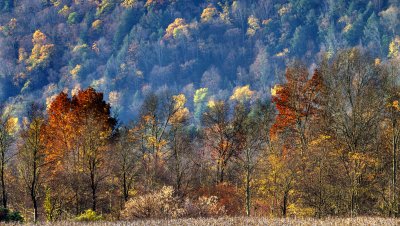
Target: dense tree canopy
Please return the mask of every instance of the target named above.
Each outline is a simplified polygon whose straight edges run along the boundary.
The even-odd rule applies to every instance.
[[[399,2],[390,0],[352,0],[328,1],[306,0],[104,0],[100,1],[56,0],[5,0],[0,2],[0,176],[1,204],[20,219],[18,210],[27,221],[82,220],[193,217],[237,215],[316,217],[370,215],[400,217],[399,155],[400,133],[400,71]]]
[[[50,99],[59,92],[73,93],[76,89],[91,86],[104,93],[105,99],[110,101],[122,121],[129,121],[129,115],[137,115],[139,103],[143,101],[149,90],[156,91],[167,88],[191,97],[196,89],[208,88],[209,96],[225,97],[238,85],[248,85],[260,96],[269,96],[268,90],[277,82],[286,65],[294,59],[302,59],[306,65],[318,62],[323,54],[333,55],[341,48],[361,45],[368,48],[373,56],[381,59],[398,56],[398,20],[399,5],[392,1],[294,1],[290,0],[280,1],[263,0],[253,1],[236,0],[210,1],[165,0],[159,1],[130,0],[84,1],[33,1],[23,0],[19,1],[1,1],[0,8],[2,16],[0,20],[0,45],[2,49],[0,56],[0,76],[1,86],[0,99],[16,105],[17,100]],[[118,102],[111,101],[118,91]],[[188,98],[188,106],[193,107],[192,98]],[[17,106],[21,115],[23,107]]]

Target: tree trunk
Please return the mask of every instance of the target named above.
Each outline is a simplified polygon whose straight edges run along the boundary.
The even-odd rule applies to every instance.
[[[94,175],[92,172],[91,177],[91,181],[92,197],[92,210],[95,211],[96,211],[96,185],[94,179]]]
[[[123,175],[123,189],[124,201],[127,202],[129,197],[129,193],[127,185],[126,177],[126,173],[124,170]]]
[[[174,151],[175,165],[176,181],[175,180],[176,185],[176,189],[178,192],[179,193],[181,189],[182,181],[181,171],[180,167],[179,156],[180,158],[177,148],[177,142],[175,136],[174,138]]]
[[[37,163],[37,152],[38,152],[35,147],[34,149],[33,158],[33,176],[31,184],[30,193],[31,191],[31,200],[33,204],[34,212],[34,222],[37,222],[38,218],[38,210],[36,193],[37,179],[37,174],[38,170]]]
[[[219,179],[219,183],[223,183],[224,179],[224,169],[225,167],[221,164],[220,172]]]
[[[95,179],[95,174],[96,166],[95,159],[91,159],[90,180],[91,179],[90,184],[92,192],[92,210],[95,211],[96,211],[96,193],[97,187]]]
[[[395,216],[397,211],[396,210],[397,206],[396,201],[397,201],[396,196],[397,192],[396,189],[396,185],[397,165],[397,157],[396,159],[397,152],[397,148],[396,129],[396,123],[394,120],[392,123],[393,132],[392,141],[392,192],[391,196],[392,202],[390,210],[391,214],[389,215],[394,216]]]
[[[318,218],[321,218],[323,214],[322,213],[323,200],[322,193],[322,185],[323,187],[322,178],[322,162],[323,161],[319,160],[319,186],[318,191],[319,189],[318,194],[319,199],[318,208]]]
[[[282,213],[283,217],[286,217],[287,213],[287,209],[288,195],[288,191],[285,191],[284,193],[283,200]]]
[[[34,212],[34,222],[36,223],[38,219],[38,208],[36,196],[34,193],[35,193],[32,189],[31,194],[31,200],[33,204]]]
[[[246,215],[249,216],[250,216],[251,197],[250,186],[250,171],[248,167],[247,166],[246,179]]]
[[[355,198],[354,191],[352,191],[351,196],[351,201],[350,205],[351,211],[350,215],[351,213],[351,217],[352,219],[354,215],[355,203]]]
[[[1,180],[2,194],[2,203],[4,208],[7,208],[7,197],[5,181],[4,174],[4,156],[3,154],[2,158],[1,173],[0,171],[1,176]]]

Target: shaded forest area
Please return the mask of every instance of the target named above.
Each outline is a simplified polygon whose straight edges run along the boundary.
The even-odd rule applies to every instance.
[[[388,50],[399,51],[399,2],[395,0],[350,0],[330,1],[308,0],[200,0],[196,1],[180,0],[0,0],[0,38],[0,100],[15,106],[17,114],[21,114],[30,101],[40,99],[49,103],[59,92],[64,91],[72,95],[78,90],[90,86],[103,93],[120,119],[126,123],[133,117],[138,117],[139,108],[148,92],[161,92],[166,89],[187,95],[189,108],[194,109],[193,97],[197,89],[208,88],[208,98],[228,98],[235,87],[249,85],[260,97],[269,98],[269,90],[276,83],[281,81],[286,66],[296,58],[310,65],[316,64],[325,53],[333,55],[340,49],[357,46],[366,47],[374,57],[385,59],[393,54]]]

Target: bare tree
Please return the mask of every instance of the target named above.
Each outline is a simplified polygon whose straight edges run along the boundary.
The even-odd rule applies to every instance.
[[[5,176],[7,164],[14,155],[10,153],[11,147],[14,141],[14,133],[16,130],[17,122],[11,116],[10,108],[9,110],[4,106],[0,106],[0,178],[2,193],[2,204],[4,208],[7,208],[7,196]]]
[[[38,199],[40,195],[42,182],[42,168],[44,164],[44,157],[45,159],[44,149],[45,149],[42,130],[45,120],[43,113],[43,108],[37,104],[32,104],[28,112],[28,116],[26,121],[24,121],[23,129],[21,133],[21,141],[19,149],[19,160],[18,162],[20,175],[24,184],[28,190],[34,211],[34,222],[38,221]]]
[[[341,164],[345,173],[347,179],[345,180],[348,202],[348,207],[351,216],[356,215],[360,208],[360,198],[366,195],[367,190],[361,188],[370,186],[375,175],[375,171],[370,167],[376,162],[379,156],[377,152],[379,144],[379,124],[384,106],[383,90],[382,87],[383,83],[378,68],[373,61],[359,50],[355,49],[350,49],[340,53],[332,63],[323,62],[320,67],[320,71],[323,78],[326,89],[323,96],[324,104],[323,109],[324,125],[326,134],[333,138],[335,143],[335,149],[338,150],[338,160]]]
[[[113,157],[114,159],[113,163],[116,175],[119,179],[121,189],[124,202],[128,201],[133,185],[135,177],[137,174],[140,158],[139,151],[137,146],[138,142],[138,136],[137,138],[136,128],[129,129],[128,127],[123,127],[118,129],[116,139],[113,147],[114,147]]]
[[[246,215],[250,217],[251,211],[251,200],[252,188],[251,184],[254,178],[254,174],[257,168],[263,152],[269,143],[269,127],[271,126],[273,117],[273,112],[270,105],[258,102],[252,107],[246,107],[245,104],[238,103],[235,108],[235,115],[236,121],[241,123],[236,127],[240,127],[239,132],[237,135],[238,140],[241,144],[240,147],[241,149],[238,161],[245,174],[245,203]]]

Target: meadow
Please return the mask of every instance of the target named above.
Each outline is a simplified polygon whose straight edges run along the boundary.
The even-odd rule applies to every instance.
[[[79,226],[83,225],[104,226],[110,226],[115,225],[122,226],[133,225],[144,226],[167,225],[176,226],[193,225],[197,226],[204,225],[210,226],[211,225],[224,225],[228,226],[239,225],[278,225],[299,226],[297,225],[306,226],[311,226],[326,225],[330,226],[363,225],[400,225],[400,219],[394,218],[370,217],[340,218],[331,218],[319,219],[307,218],[303,219],[297,218],[266,218],[250,217],[252,218],[244,217],[225,217],[221,218],[216,218],[180,219],[158,220],[144,220],[125,222],[90,222],[86,223],[80,222],[65,221],[56,223],[41,223],[35,225],[52,226]],[[34,225],[36,224],[31,223],[25,225]],[[12,226],[16,224],[8,224]]]

